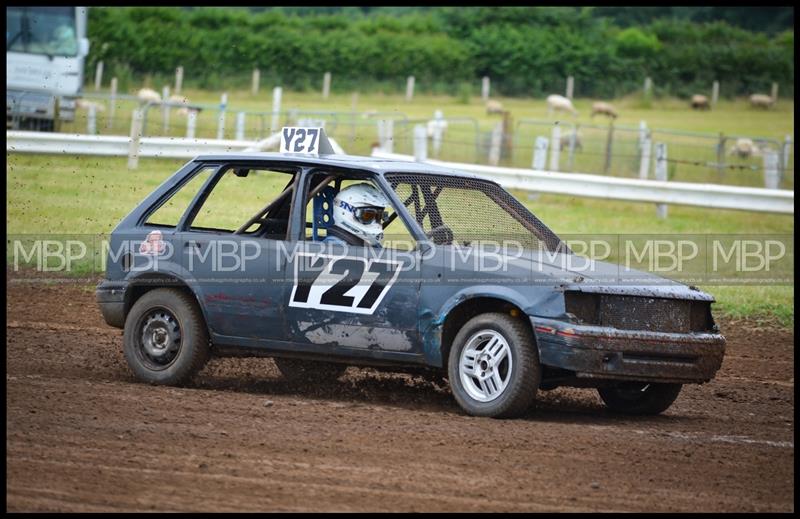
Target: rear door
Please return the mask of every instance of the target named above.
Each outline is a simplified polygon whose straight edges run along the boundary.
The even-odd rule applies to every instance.
[[[273,168],[263,164],[239,164],[223,164],[185,218],[181,233],[182,263],[194,280],[197,293],[206,308],[209,327],[217,340],[245,345],[267,345],[272,341],[287,340],[283,303],[285,255],[287,232],[292,200],[293,185],[297,170],[290,168]]]

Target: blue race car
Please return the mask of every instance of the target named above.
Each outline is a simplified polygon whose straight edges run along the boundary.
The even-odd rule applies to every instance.
[[[284,150],[306,153],[247,153],[198,156],[170,177],[119,223],[111,235],[106,277],[95,294],[107,324],[124,329],[124,354],[137,379],[156,384],[183,384],[192,378],[211,356],[271,356],[284,376],[310,381],[340,376],[349,364],[445,377],[458,404],[471,416],[516,417],[530,408],[538,391],[563,386],[596,388],[609,409],[625,413],[656,414],[669,408],[685,383],[707,383],[721,366],[726,343],[711,315],[711,295],[657,276],[597,261],[588,269],[575,269],[575,255],[548,227],[494,181],[467,173],[416,163],[331,154],[321,130],[312,140],[308,129],[284,130]],[[310,141],[292,146],[292,138]]]

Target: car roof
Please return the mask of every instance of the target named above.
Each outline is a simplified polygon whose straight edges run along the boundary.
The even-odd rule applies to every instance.
[[[371,171],[378,174],[393,173],[406,173],[438,175],[485,180],[496,184],[496,181],[488,177],[460,170],[418,162],[349,155],[322,155],[318,157],[293,154],[269,152],[247,152],[243,153],[229,153],[202,155],[196,157],[194,161],[240,161],[257,162],[261,160],[277,161],[314,166],[327,166],[348,167]]]

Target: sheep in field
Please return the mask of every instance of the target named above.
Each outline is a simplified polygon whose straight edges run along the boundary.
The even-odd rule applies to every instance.
[[[553,94],[547,97],[546,99],[548,106],[548,116],[552,114],[553,111],[564,111],[569,112],[576,116],[579,114],[577,112],[569,99],[563,96]]]
[[[710,103],[708,97],[704,95],[700,95],[696,94],[691,97],[691,108],[698,110],[710,110]]]
[[[757,108],[763,108],[767,109],[772,107],[776,101],[771,96],[763,94],[754,94],[750,96],[750,102],[752,107]]]
[[[761,149],[754,143],[752,139],[746,138],[738,138],[733,146],[728,151],[729,155],[733,155],[743,159],[747,159],[753,157],[757,157],[761,155]]]
[[[596,115],[606,115],[614,119],[618,116],[618,115],[615,109],[611,104],[604,102],[596,102],[592,104],[591,119]]]
[[[572,133],[568,133],[560,136],[559,141],[559,147],[560,151],[568,150],[570,145],[570,140],[572,137]],[[580,135],[576,133],[574,139],[574,150],[582,150],[582,145]]]
[[[105,111],[105,108],[104,104],[99,103],[91,101],[84,99],[78,99],[76,102],[76,108],[88,110],[90,107],[94,107],[96,111],[101,112]]]
[[[141,102],[161,103],[161,96],[155,91],[151,89],[147,88],[143,88],[137,92],[137,96]]]
[[[486,110],[488,115],[495,114],[503,114],[504,110],[502,103],[498,101],[494,100],[489,100],[486,104]]]

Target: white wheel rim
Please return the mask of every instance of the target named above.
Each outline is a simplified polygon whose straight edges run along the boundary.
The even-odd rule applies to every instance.
[[[510,347],[504,337],[497,331],[486,329],[478,332],[471,336],[461,354],[459,364],[459,372],[460,380],[464,389],[472,399],[482,402],[490,402],[501,396],[510,381],[513,365]]]

